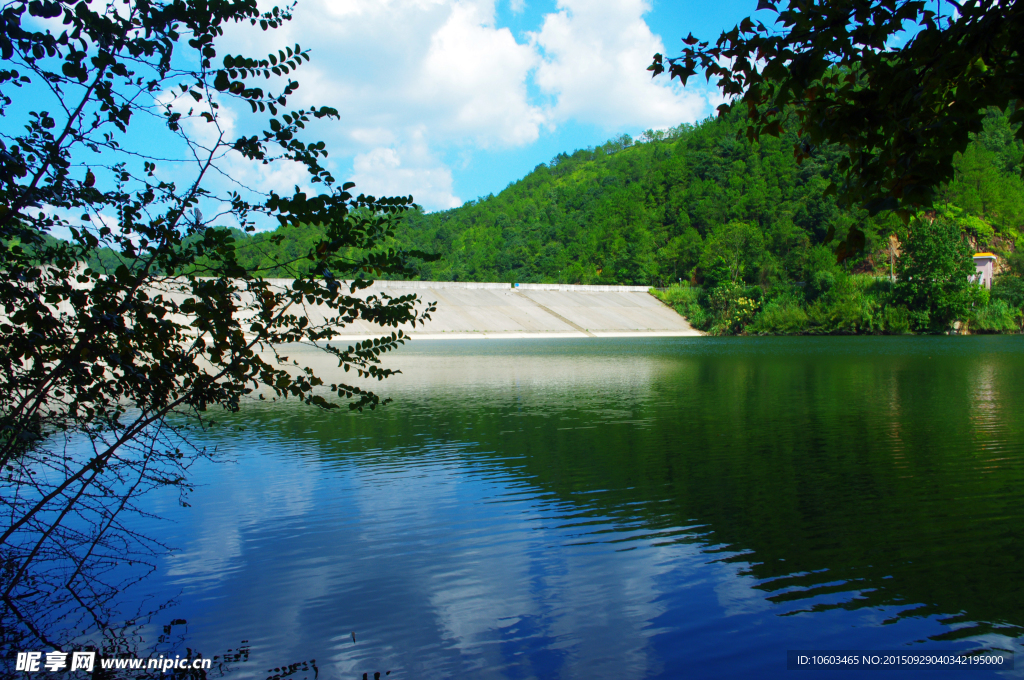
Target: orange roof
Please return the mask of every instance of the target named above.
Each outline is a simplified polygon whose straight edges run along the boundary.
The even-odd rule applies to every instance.
[[[996,256],[995,254],[988,252],[978,252],[980,253],[975,253],[973,257],[975,258],[979,258],[988,257],[995,258]]]

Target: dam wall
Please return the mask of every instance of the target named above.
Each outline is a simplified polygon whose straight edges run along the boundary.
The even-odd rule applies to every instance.
[[[654,336],[692,336],[703,335],[672,309],[648,293],[648,287],[631,286],[410,281],[379,280],[356,294],[361,297],[384,294],[394,297],[415,294],[425,303],[436,303],[436,309],[425,324],[399,326],[401,330],[415,338],[430,339]],[[358,319],[342,328],[337,339],[363,339],[377,337],[396,331]],[[147,289],[150,295],[160,294],[181,303],[189,296],[183,280],[169,279]],[[332,311],[313,305],[303,305],[301,312],[315,325],[323,324]],[[293,279],[267,279],[273,288],[291,289]],[[57,312],[75,314],[67,301],[57,305]],[[178,322],[188,326],[190,318],[172,316]],[[243,302],[248,294],[242,293],[238,301]]]
[[[690,336],[703,335],[672,309],[649,294],[647,286],[589,286],[583,285],[408,281],[378,281],[360,294],[386,293],[393,296],[414,293],[426,302],[435,303],[437,308],[426,325],[401,329],[414,337],[426,339],[457,338],[572,337],[673,336]],[[380,334],[380,327],[358,320],[345,328],[344,337],[367,337]],[[280,285],[290,285],[290,281],[281,280]]]

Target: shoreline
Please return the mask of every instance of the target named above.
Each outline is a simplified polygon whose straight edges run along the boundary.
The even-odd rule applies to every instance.
[[[480,339],[559,339],[596,338],[663,337],[704,337],[706,333],[695,330],[689,331],[674,330],[664,331],[635,331],[547,332],[543,331],[531,332],[516,332],[482,331],[467,332],[459,331],[436,333],[425,332],[421,333],[405,333],[405,337],[414,340],[457,340]],[[387,331],[378,334],[370,335],[357,334],[336,336],[327,341],[359,341],[387,336]]]

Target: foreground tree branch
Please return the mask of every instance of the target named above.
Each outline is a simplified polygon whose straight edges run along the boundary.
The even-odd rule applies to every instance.
[[[311,57],[297,44],[259,58],[227,54],[215,67],[216,42],[229,24],[246,22],[267,32],[290,18],[289,10],[258,11],[255,0],[156,2],[130,0],[122,6],[40,0],[7,2],[0,9],[0,385],[0,628],[6,645],[21,640],[51,644],[112,623],[116,594],[129,583],[116,568],[125,561],[145,562],[164,546],[131,530],[119,519],[145,491],[172,486],[187,494],[189,466],[209,454],[188,444],[189,429],[208,426],[211,406],[235,410],[256,391],[326,409],[376,407],[382,400],[358,384],[327,384],[308,367],[289,365],[277,346],[300,342],[316,344],[359,378],[383,379],[392,373],[379,359],[407,339],[398,326],[423,322],[433,309],[413,296],[366,295],[373,276],[408,274],[411,259],[430,257],[389,247],[396,218],[413,204],[411,197],[387,198],[351,194],[352,183],[338,184],[325,165],[325,143],[301,138],[309,122],[339,118],[332,108],[288,109],[288,100],[299,85],[289,76]],[[322,226],[325,235],[302,259],[316,264],[282,289],[239,264],[230,227],[250,232],[263,225]],[[304,169],[309,188],[266,192],[237,183],[231,169],[246,164],[290,163]],[[222,106],[246,105],[266,129],[229,139],[220,123]],[[356,318],[378,324],[386,335],[343,348],[328,343]],[[58,106],[68,118],[61,127],[42,105],[20,118],[9,110],[15,96]],[[130,129],[137,115],[162,121],[167,139],[138,141]],[[255,86],[259,83],[286,81],[277,92]],[[158,170],[162,157],[177,161]]]
[[[718,108],[722,113],[739,104],[747,110],[746,136],[753,141],[764,135],[779,136],[787,125],[795,125],[801,138],[793,150],[798,160],[806,159],[822,144],[842,144],[848,155],[839,164],[841,180],[832,186],[841,204],[866,207],[872,215],[884,210],[893,211],[906,222],[921,209],[931,206],[939,186],[954,177],[954,158],[966,149],[972,133],[979,133],[988,107],[1011,111],[1018,139],[1024,138],[1024,67],[1020,45],[1024,44],[1024,4],[1018,1],[978,0],[932,4],[921,0],[793,0],[787,3],[761,0],[756,8],[778,15],[773,28],[750,16],[712,43],[687,36],[681,56],[667,59],[657,53],[648,69],[656,76],[665,71],[685,84],[698,73],[714,80],[730,101]],[[840,246],[840,251],[859,251],[863,235],[857,229]]]

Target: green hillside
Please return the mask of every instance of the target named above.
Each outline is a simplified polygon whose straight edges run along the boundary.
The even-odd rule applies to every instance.
[[[628,284],[667,288],[662,295],[698,327],[716,333],[837,333],[943,331],[963,321],[975,332],[1019,331],[1024,303],[1023,264],[1014,250],[1024,226],[1024,190],[1021,141],[1014,139],[1007,115],[992,109],[981,132],[957,163],[957,177],[943,189],[937,207],[905,225],[887,212],[871,218],[864,210],[841,210],[827,189],[842,155],[840,148],[821,148],[812,160],[797,164],[791,151],[797,137],[765,138],[757,145],[736,137],[744,122],[737,115],[646,134],[637,142],[625,136],[595,148],[558,156],[499,193],[445,212],[407,214],[392,244],[439,254],[438,260],[417,265],[419,279],[430,280]],[[250,236],[234,231],[239,259],[248,266],[261,265],[266,276],[290,276],[309,267],[303,256],[317,243],[321,230],[307,225]],[[966,284],[975,250],[996,250],[1005,270],[990,295]],[[834,248],[855,227],[864,247],[839,263]]]
[[[814,247],[823,244],[830,229],[843,236],[853,224],[864,229],[866,250],[850,263],[851,271],[873,271],[888,263],[887,236],[899,225],[890,217],[869,218],[864,211],[841,211],[825,191],[840,155],[839,149],[822,149],[813,161],[798,165],[791,154],[796,138],[765,138],[759,146],[735,138],[742,122],[735,116],[651,135],[636,144],[626,136],[594,149],[562,154],[497,194],[446,212],[410,216],[401,235],[404,242],[442,254],[441,260],[421,267],[421,278],[453,280],[668,285],[681,279],[702,283],[721,254],[735,279],[767,286],[779,281],[806,279],[806,269],[820,258]],[[961,175],[945,192],[951,211],[976,246],[1004,247],[997,235],[1014,239],[1024,220],[1024,187],[1020,180],[1021,150],[1004,116],[993,111],[983,136],[960,161]]]
[[[740,255],[738,278],[766,283],[789,269],[800,269],[807,245],[822,241],[830,225],[840,228],[852,220],[823,194],[835,157],[825,154],[816,162],[798,166],[792,158],[790,140],[769,139],[761,148],[737,140],[733,121],[709,121],[695,127],[683,126],[636,144],[626,136],[597,148],[562,154],[498,194],[443,213],[412,215],[406,222],[402,240],[440,253],[443,258],[420,268],[423,279],[618,284],[663,286],[682,280],[702,281],[706,262],[700,267],[703,254],[721,251],[723,238],[730,241],[730,255]],[[879,228],[872,223],[871,237]]]
[[[446,212],[410,215],[399,232],[402,244],[441,254],[440,260],[420,266],[421,279],[602,284],[636,284],[670,288],[661,294],[699,327],[717,333],[834,333],[940,331],[964,321],[974,332],[1019,330],[1024,302],[1021,260],[1013,251],[1024,222],[1021,142],[1014,139],[1007,116],[993,109],[983,131],[957,163],[957,178],[943,189],[938,206],[906,226],[887,213],[872,218],[863,210],[840,210],[826,189],[842,155],[839,148],[821,148],[812,161],[797,164],[792,153],[796,137],[766,138],[756,145],[736,138],[742,122],[737,116],[645,135],[638,143],[625,136],[597,148],[562,154],[497,194]],[[963,283],[974,268],[969,255],[983,249],[996,251],[1014,268],[998,278],[991,297]],[[853,226],[863,232],[864,248],[838,264],[832,239],[845,236]]]

